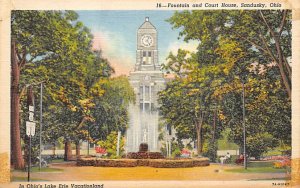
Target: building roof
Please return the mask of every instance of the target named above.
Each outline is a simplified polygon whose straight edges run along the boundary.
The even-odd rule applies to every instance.
[[[153,24],[149,21],[149,17],[147,17],[146,16],[145,21],[139,28],[139,30],[147,29],[147,30],[151,29],[156,31],[156,29]]]

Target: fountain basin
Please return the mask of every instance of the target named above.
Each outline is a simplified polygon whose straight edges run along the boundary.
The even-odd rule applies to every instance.
[[[85,166],[106,167],[128,167],[147,166],[157,168],[186,168],[191,167],[208,166],[209,164],[209,159],[207,158],[200,158],[178,159],[106,159],[93,157],[91,158],[81,158],[77,160],[77,166]]]
[[[159,152],[129,152],[126,157],[126,158],[131,159],[164,159],[164,156]]]

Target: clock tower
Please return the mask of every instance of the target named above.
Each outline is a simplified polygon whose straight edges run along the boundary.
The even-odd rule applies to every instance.
[[[148,17],[146,17],[144,22],[139,28],[137,32],[137,43],[136,62],[135,71],[151,70],[155,70],[159,69],[158,62],[157,38],[157,31],[155,27],[153,26]]]
[[[129,75],[129,81],[134,90],[136,96],[136,100],[134,104],[130,104],[129,109],[130,124],[126,134],[126,148],[127,152],[137,152],[141,143],[147,143],[150,151],[159,151],[158,132],[158,121],[159,117],[158,108],[158,92],[165,88],[165,80],[158,61],[158,47],[157,43],[158,39],[158,34],[156,29],[152,23],[150,22],[148,17],[146,17],[144,23],[137,29],[137,41],[136,60],[134,70]]]

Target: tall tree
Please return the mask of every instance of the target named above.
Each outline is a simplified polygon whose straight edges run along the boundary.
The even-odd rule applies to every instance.
[[[12,42],[12,87],[11,91],[12,95],[11,101],[12,105],[11,118],[11,127],[12,135],[11,139],[12,147],[12,162],[16,168],[23,168],[24,164],[22,160],[20,134],[19,135],[20,125],[19,123],[20,119],[19,112],[20,100],[28,85],[43,81],[46,83],[45,93],[49,95],[48,101],[51,101],[59,105],[67,106],[68,110],[72,112],[78,111],[82,114],[79,118],[88,116],[85,111],[83,100],[86,98],[87,91],[81,78],[87,76],[86,67],[86,62],[93,60],[93,54],[91,50],[91,46],[92,36],[89,31],[81,22],[77,21],[78,15],[72,11],[13,11],[11,24],[13,41]]]
[[[230,127],[233,133],[236,133],[235,140],[240,146],[242,141],[241,120],[241,92],[242,86],[240,77],[244,77],[248,74],[248,81],[246,88],[246,113],[249,109],[249,114],[246,120],[246,125],[248,125],[248,131],[253,137],[248,139],[248,145],[253,146],[250,154],[257,156],[268,149],[274,147],[274,137],[279,133],[270,127],[276,127],[285,132],[281,138],[287,143],[290,137],[290,92],[290,80],[289,76],[291,72],[289,62],[291,55],[290,51],[291,27],[290,11],[283,10],[269,11],[232,11],[223,10],[219,11],[188,11],[176,12],[168,21],[176,28],[181,29],[179,36],[183,37],[185,41],[195,40],[199,42],[197,53],[191,54],[191,58],[184,57],[182,51],[178,51],[177,57],[171,56],[171,62],[164,67],[171,70],[177,74],[181,72],[180,77],[188,83],[192,84],[197,83],[199,91],[207,97],[204,101],[208,104],[216,102],[222,104],[219,115],[224,124]],[[265,104],[267,108],[269,102],[277,106],[275,109],[268,109],[272,113],[267,113],[258,105]],[[266,145],[260,148],[256,139],[263,135],[265,139]],[[271,121],[272,117],[284,117],[282,122],[278,119]],[[278,108],[277,104],[281,104],[285,110],[281,111]],[[253,128],[259,124],[260,129],[253,130]],[[288,123],[283,127],[284,121]],[[182,72],[186,72],[186,74],[182,76]],[[261,117],[253,119],[255,117]]]
[[[184,41],[194,40],[198,40],[202,42],[217,37],[224,37],[238,42],[247,49],[247,55],[252,57],[253,62],[257,61],[262,64],[266,65],[274,62],[279,71],[280,79],[286,91],[289,100],[291,96],[291,69],[289,61],[291,57],[291,11],[287,10],[264,10],[260,11],[256,10],[239,10],[241,11],[224,10],[202,11],[196,10],[194,11],[187,11],[177,12],[168,20],[173,26],[173,28],[182,28],[179,35],[184,37]],[[205,57],[209,61],[211,56],[214,52],[213,48]]]
[[[128,107],[129,103],[135,101],[135,97],[133,89],[130,85],[127,77],[123,76],[118,76],[120,77],[116,77],[109,79],[103,81],[102,86],[105,92],[101,97],[95,97],[93,101],[95,105],[92,112],[92,115],[95,120],[94,122],[90,122],[89,124],[91,132],[91,137],[96,141],[101,140],[105,140],[109,134],[113,131],[121,131],[124,133],[129,124]]]

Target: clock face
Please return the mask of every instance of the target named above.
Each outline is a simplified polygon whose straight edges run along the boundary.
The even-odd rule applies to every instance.
[[[153,38],[149,35],[143,35],[141,39],[141,42],[144,47],[150,47],[153,43]]]

